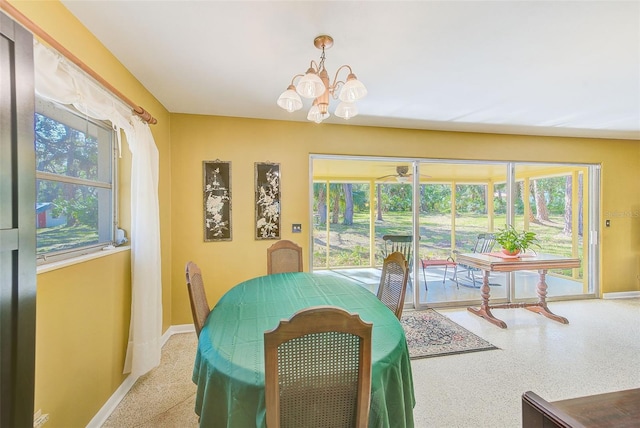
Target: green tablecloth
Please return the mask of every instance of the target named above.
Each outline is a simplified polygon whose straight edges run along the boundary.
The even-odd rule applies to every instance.
[[[192,380],[197,384],[196,413],[201,416],[200,427],[265,427],[264,364],[263,335],[265,331],[275,328],[281,319],[289,319],[296,311],[310,306],[333,305],[358,314],[365,321],[373,323],[372,344],[372,383],[369,427],[413,427],[413,409],[415,402],[410,361],[404,332],[395,315],[370,292],[349,280],[329,275],[302,273],[286,273],[259,277],[237,285],[223,296],[213,310],[200,334]]]

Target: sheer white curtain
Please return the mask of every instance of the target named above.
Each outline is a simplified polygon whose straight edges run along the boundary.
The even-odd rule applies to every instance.
[[[159,158],[157,149],[148,125],[132,112],[128,106],[104,89],[89,76],[61,55],[36,41],[34,45],[35,79],[36,92],[42,97],[63,104],[70,104],[89,117],[101,120],[109,120],[113,125],[119,141],[121,128],[125,132],[129,148],[132,154],[131,185],[131,219],[132,299],[130,333],[124,372],[139,376],[160,364],[162,324],[162,299],[158,183]]]

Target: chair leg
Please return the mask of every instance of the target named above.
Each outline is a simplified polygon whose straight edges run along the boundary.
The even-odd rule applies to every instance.
[[[457,265],[455,265],[454,268],[454,274],[453,278],[456,283],[457,289],[459,289],[459,284],[457,280],[457,276],[455,272],[456,268],[457,270]],[[443,280],[443,284],[444,284],[447,276],[448,266],[449,265],[445,265],[445,271]]]
[[[427,282],[426,275],[425,271],[426,269],[423,264],[422,268],[423,276],[423,277],[425,284],[425,291],[428,291],[428,286]]]
[[[474,272],[475,271],[471,270],[472,282],[473,287],[476,287],[476,281],[475,278]],[[477,288],[481,288],[479,287],[477,287]]]

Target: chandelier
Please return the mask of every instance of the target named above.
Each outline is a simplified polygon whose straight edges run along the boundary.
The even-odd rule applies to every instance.
[[[330,83],[329,75],[325,67],[325,49],[329,49],[333,44],[332,36],[320,35],[314,39],[315,47],[322,50],[319,64],[312,60],[309,68],[304,75],[300,74],[294,76],[289,86],[280,96],[277,101],[278,105],[289,112],[293,112],[301,109],[303,104],[300,96],[314,100],[307,116],[308,120],[320,123],[330,116],[328,109],[330,96],[341,101],[336,108],[334,114],[339,118],[348,119],[357,115],[358,111],[355,102],[367,95],[367,89],[356,77],[349,65],[343,65],[337,70],[332,84]],[[338,80],[338,74],[344,69],[348,69],[348,74],[345,81]],[[298,77],[297,85],[293,84]]]

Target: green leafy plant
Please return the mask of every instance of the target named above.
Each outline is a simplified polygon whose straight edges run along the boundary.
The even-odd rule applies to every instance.
[[[510,254],[516,254],[520,252],[526,252],[526,250],[535,247],[540,247],[539,243],[536,237],[536,233],[529,231],[518,231],[512,226],[506,226],[495,234],[496,242],[501,245],[503,249],[507,250]]]

